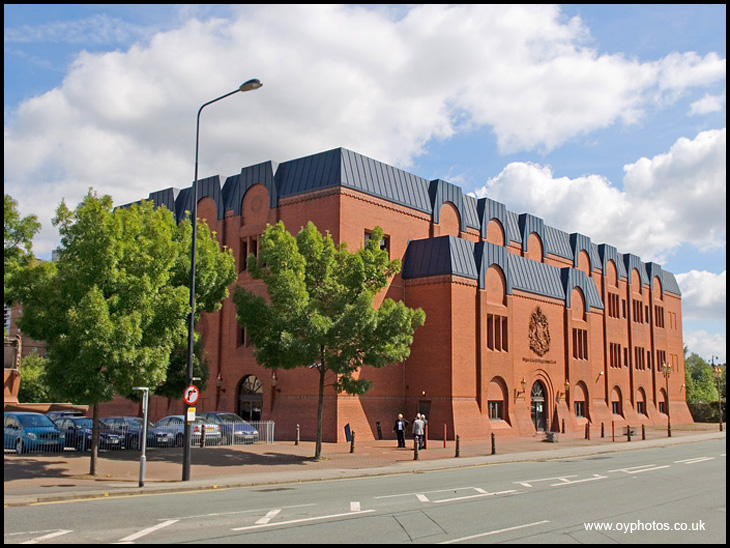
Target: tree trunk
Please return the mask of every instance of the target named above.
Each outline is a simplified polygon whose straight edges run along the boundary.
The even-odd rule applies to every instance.
[[[323,403],[324,385],[325,377],[325,368],[324,353],[322,352],[321,362],[319,368],[319,372],[320,376],[319,380],[318,399],[317,426],[315,452],[314,459],[319,460],[321,456],[322,440]]]
[[[99,441],[99,405],[97,404],[92,405],[93,413],[92,442],[91,447],[90,469],[89,474],[92,476],[96,476],[97,470],[97,465]]]

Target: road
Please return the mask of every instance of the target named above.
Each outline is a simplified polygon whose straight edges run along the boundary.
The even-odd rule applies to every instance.
[[[491,543],[504,542],[549,543],[726,543],[726,459],[724,439],[676,446],[549,461],[502,464],[461,469],[360,479],[156,495],[145,495],[4,508],[4,543],[28,543],[267,543]]]

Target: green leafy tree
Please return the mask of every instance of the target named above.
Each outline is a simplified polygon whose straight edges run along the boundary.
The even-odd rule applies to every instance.
[[[245,327],[258,363],[269,369],[288,369],[313,366],[319,375],[317,424],[315,460],[321,457],[323,401],[326,375],[331,374],[335,391],[363,395],[371,386],[372,382],[355,375],[364,366],[379,368],[405,360],[409,355],[415,329],[425,322],[425,313],[420,309],[410,309],[402,302],[385,299],[378,308],[374,307],[374,295],[387,287],[390,278],[400,270],[400,260],[389,261],[388,252],[379,248],[383,230],[376,228],[364,248],[351,254],[345,244],[335,245],[329,233],[323,236],[311,222],[294,238],[281,222],[267,228],[260,240],[258,257],[248,256],[249,270],[253,277],[264,281],[268,291],[268,300],[237,286],[233,296],[239,324]]]
[[[8,295],[6,284],[18,269],[28,264],[32,259],[32,240],[35,234],[40,230],[41,226],[34,214],[21,218],[17,208],[17,201],[5,193],[4,198],[4,295]]]
[[[90,474],[95,475],[98,446],[98,404],[110,400],[116,395],[130,396],[135,386],[158,387],[165,382],[173,349],[185,345],[189,307],[189,283],[181,281],[190,242],[190,223],[176,224],[171,212],[146,202],[114,210],[110,196],[99,197],[91,190],[73,213],[62,201],[54,220],[62,239],[58,261],[28,265],[13,281],[12,296],[23,303],[23,316],[18,321],[19,327],[31,337],[45,341],[48,359],[47,378],[56,391],[62,398],[94,405],[94,428]],[[231,274],[213,283],[217,295],[223,294],[216,284],[231,281],[235,275],[232,253],[223,251],[220,263],[226,265]],[[201,238],[211,238],[210,231],[200,230]]]
[[[718,394],[716,384],[711,365],[695,353],[691,353],[685,360],[686,402],[716,402],[718,398]]]
[[[34,352],[22,358],[20,366],[22,381],[19,386],[18,399],[19,402],[27,403],[46,402],[54,400],[49,383],[46,378],[47,359],[42,356]]]

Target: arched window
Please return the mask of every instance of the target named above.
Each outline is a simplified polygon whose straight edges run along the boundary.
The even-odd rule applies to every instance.
[[[245,376],[239,386],[237,408],[237,414],[247,421],[260,421],[263,404],[263,387],[261,381],[254,375]]]
[[[544,386],[541,381],[537,380],[533,385],[531,391],[531,418],[536,431],[545,431],[548,423],[546,399],[546,392]]]

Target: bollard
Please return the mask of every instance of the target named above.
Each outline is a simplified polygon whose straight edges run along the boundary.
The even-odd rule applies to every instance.
[[[299,445],[300,439],[300,426],[298,423],[296,426],[296,430],[295,445]]]
[[[455,452],[455,456],[456,458],[460,457],[460,437],[458,434],[456,437]]]
[[[376,426],[378,437],[378,439],[382,441],[383,437],[381,426],[379,421],[376,422]]]
[[[586,440],[590,440],[590,423],[587,422],[585,428],[585,438]]]
[[[601,438],[604,438],[605,436],[605,425],[602,421],[601,426]]]
[[[205,447],[205,427],[203,426],[201,426],[201,430],[200,447],[203,448]]]
[[[631,429],[630,425],[627,424],[627,441],[630,442],[631,440]]]
[[[447,426],[445,423],[443,426],[443,448],[446,448],[447,434]]]
[[[352,430],[351,435],[350,452],[351,454],[355,452],[355,431],[353,431]]]
[[[414,436],[414,456],[413,460],[419,460],[419,447],[420,443],[418,437],[419,436]]]
[[[492,432],[491,435],[491,454],[494,455],[496,454],[496,438],[494,432]]]
[[[564,435],[565,433],[565,420],[563,417],[562,422],[562,426],[561,424],[562,428],[561,431]]]
[[[643,423],[642,425],[642,440],[645,441],[646,439],[645,425]]]
[[[612,421],[612,442],[615,442],[615,421]]]

